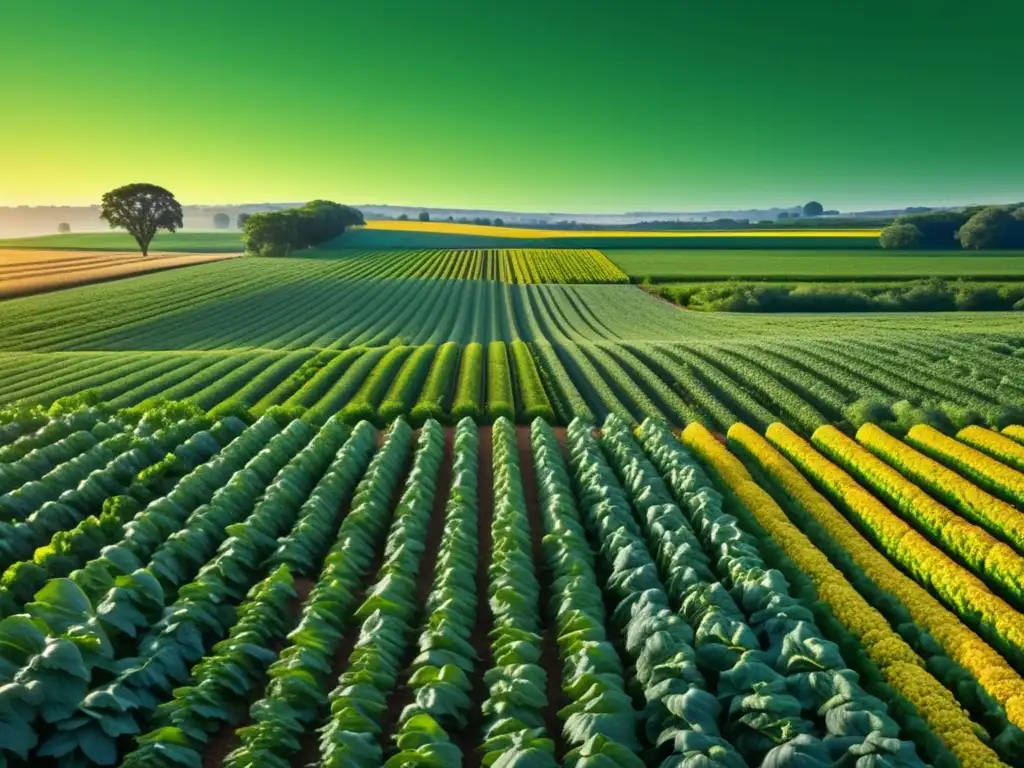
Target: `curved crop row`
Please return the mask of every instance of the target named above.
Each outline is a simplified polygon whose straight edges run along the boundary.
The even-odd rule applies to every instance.
[[[866,423],[857,431],[857,440],[869,450],[884,460],[906,477],[948,504],[969,519],[1011,545],[1020,553],[1024,555],[1024,514],[1005,502],[997,499],[937,461],[922,454],[873,424]]]
[[[689,625],[673,610],[669,597],[624,492],[601,454],[590,425],[575,419],[567,430],[568,447],[586,527],[608,574],[605,588],[617,603],[612,618],[619,625],[626,651],[635,665],[636,681],[646,702],[640,721],[647,739],[664,759],[662,767],[684,765],[694,752],[721,755],[724,761],[740,762],[734,746],[720,735],[718,724],[722,704],[709,692],[692,645],[695,636]],[[690,580],[702,578],[696,569],[685,570],[678,538],[661,550],[677,567],[671,576],[683,591]],[[658,533],[668,533],[667,527],[658,527]]]
[[[6,492],[19,484],[15,475],[13,484],[7,478],[10,466],[33,452],[34,459],[28,463],[39,476],[90,446],[86,445],[79,447],[72,444],[56,450],[51,460],[48,453],[42,450],[79,432],[92,432],[97,425],[112,421],[110,417],[100,408],[84,408],[61,414],[49,419],[34,431],[28,433],[28,421],[24,422],[25,426],[14,440],[0,447],[0,492]],[[108,436],[119,430],[115,419]],[[42,471],[34,465],[41,461],[43,467]]]
[[[723,498],[700,465],[664,425],[650,418],[641,425],[639,436],[647,453],[693,525],[706,552],[716,555],[713,565],[748,619],[749,626],[769,648],[764,662],[784,679],[783,689],[799,701],[803,715],[830,737],[822,740],[798,736],[785,745],[776,746],[764,759],[782,761],[787,755],[813,757],[828,763],[850,752],[896,756],[910,764],[918,762],[911,744],[898,741],[898,727],[888,715],[885,703],[865,691],[845,663],[836,645],[823,637],[810,610],[791,596],[784,574],[768,566],[759,550],[763,545],[722,510]]]
[[[21,456],[0,464],[0,493],[5,495],[32,481],[36,481],[51,472],[65,462],[69,461],[92,448],[98,443],[123,431],[124,427],[116,422],[100,421],[87,430],[77,430],[44,445],[27,450]]]
[[[466,345],[463,350],[460,362],[454,397],[450,413],[453,418],[458,419],[465,417],[479,420],[483,417],[484,411],[481,400],[484,369],[484,359],[482,344],[474,342]]]
[[[343,502],[348,498],[366,471],[376,451],[377,432],[369,422],[359,422],[354,429],[300,509],[292,534],[281,542],[267,562],[273,565],[286,564],[293,574],[311,578],[317,575],[324,556],[334,538]]]
[[[37,713],[56,725],[37,754],[41,757],[56,757],[62,765],[96,764],[111,765],[118,761],[117,737],[125,733],[138,733],[137,717],[142,717],[156,706],[161,691],[187,673],[186,663],[190,654],[201,656],[205,649],[201,639],[204,633],[221,629],[224,614],[213,620],[208,608],[190,610],[182,603],[189,598],[183,591],[176,604],[165,611],[163,590],[150,571],[139,570],[115,582],[111,573],[105,573],[110,588],[96,605],[95,616],[90,622],[92,633],[101,637],[90,646],[90,661],[82,668],[75,687],[54,697],[13,693],[12,702],[20,698],[21,714],[30,728]],[[70,579],[51,579],[37,595],[35,601],[26,605],[28,611],[43,597],[58,604],[77,605],[77,613],[93,612],[89,597]],[[276,450],[264,452],[266,469],[271,470],[290,457],[301,438],[287,430],[276,435]],[[54,634],[68,624],[65,611],[48,610],[43,620]],[[131,656],[139,629],[150,629],[150,635],[139,648],[137,657]],[[240,544],[226,552],[224,556],[245,557],[247,549]],[[246,524],[235,530],[243,542],[252,540]],[[55,715],[55,701],[61,701],[61,715]],[[103,669],[102,678],[94,680],[94,671]],[[101,687],[89,690],[98,681]]]
[[[355,493],[351,510],[343,520],[314,587],[302,608],[301,617],[275,662],[267,669],[270,679],[263,696],[250,709],[252,723],[239,729],[240,746],[224,759],[224,768],[287,768],[300,749],[302,735],[313,725],[328,704],[326,670],[330,670],[345,627],[356,605],[358,593],[390,520],[390,502],[403,472],[412,441],[412,430],[405,421],[399,420],[392,426],[386,444],[374,456]]]
[[[378,406],[414,348],[405,346],[398,346],[388,350],[375,364],[370,372],[353,396],[340,410],[341,418],[350,422],[365,420],[378,421],[379,417]]]
[[[98,601],[112,585],[115,576],[126,575],[148,561],[157,547],[185,525],[192,513],[215,498],[218,492],[257,458],[259,454],[280,431],[280,426],[272,419],[265,417],[258,420],[227,445],[222,451],[184,477],[167,496],[156,499],[136,514],[134,518],[124,525],[122,539],[70,576],[92,600]]]
[[[566,765],[573,765],[587,758],[602,761],[596,765],[616,765],[625,768],[643,768],[644,763],[638,756],[637,719],[630,696],[625,692],[624,667],[617,651],[607,637],[605,604],[597,579],[594,553],[587,541],[560,445],[551,428],[539,419],[531,424],[531,440],[544,533],[543,550],[552,578],[550,616],[554,627],[563,671],[561,685],[562,697],[572,702],[557,713],[563,725],[563,739],[571,749],[566,756]],[[600,728],[588,728],[588,712],[600,712]]]
[[[286,633],[291,622],[288,612],[289,603],[296,597],[291,574],[286,566],[279,566],[252,588],[238,609],[235,622],[231,627],[226,638],[213,646],[211,654],[205,656],[191,669],[189,685],[175,689],[173,698],[161,705],[158,719],[167,723],[137,737],[138,748],[126,755],[119,765],[129,768],[172,768],[183,765],[201,765],[201,749],[224,724],[236,723],[245,712],[244,698],[263,676],[267,666],[277,657],[273,647]]]
[[[511,342],[510,347],[518,389],[519,415],[525,422],[531,422],[536,418],[542,418],[550,423],[554,422],[555,416],[535,361],[527,343],[517,339]]]
[[[400,714],[399,725],[394,737],[399,752],[387,762],[391,766],[434,764],[460,766],[463,758],[461,751],[450,739],[448,731],[465,728],[472,703],[469,697],[471,687],[470,676],[477,660],[477,654],[470,642],[478,598],[475,579],[478,553],[477,491],[478,431],[472,419],[462,419],[456,427],[451,485],[445,509],[444,530],[439,546],[432,588],[423,610],[426,620],[417,642],[420,653],[410,666],[408,684],[413,693],[413,700]]]
[[[515,420],[515,406],[512,379],[505,342],[499,341],[493,341],[488,345],[487,356],[487,369],[486,382],[487,386],[486,409],[487,419],[492,422],[502,417]]]
[[[953,467],[962,474],[990,492],[1011,503],[1024,508],[1024,474],[977,450],[965,445],[925,424],[918,424],[909,430],[906,438],[909,443],[940,461]]]
[[[375,583],[353,616],[361,622],[359,635],[336,687],[329,696],[331,715],[320,736],[320,765],[324,768],[375,768],[383,763],[383,746],[380,742],[382,719],[387,714],[388,698],[395,690],[412,631],[412,623],[417,611],[417,577],[437,488],[437,476],[444,454],[444,433],[437,421],[428,421],[421,431],[408,483],[396,508],[385,546],[384,559]]]
[[[879,588],[894,595],[906,607],[914,621],[933,636],[953,659],[971,672],[986,691],[1005,708],[1008,716],[1019,727],[1024,721],[1024,682],[1006,661],[932,596],[875,550],[831,504],[813,489],[794,467],[752,431],[737,429],[731,437],[759,460],[777,481],[826,532],[830,538],[841,544],[852,560]],[[900,550],[885,546],[895,561],[905,560],[904,568],[938,593],[967,601],[983,587],[980,583],[956,585],[959,567],[938,553],[928,556],[927,548],[935,549],[859,486],[844,472],[815,452],[810,445],[780,425],[772,425],[768,439],[809,476],[819,482],[853,514],[864,519],[868,531],[876,531],[883,524],[887,541],[900,540]],[[1005,633],[1019,632],[1020,615],[1008,607],[995,619],[991,631],[998,639]],[[986,591],[979,598],[981,605],[958,610],[966,621],[992,610],[991,601],[999,600]],[[936,577],[919,573],[931,566],[947,568]],[[986,622],[979,630],[983,634],[991,633]],[[1005,647],[1007,642],[1004,636],[999,644]],[[953,601],[954,611],[960,607]]]
[[[129,428],[116,429],[105,426],[96,430],[98,440],[85,450],[55,466],[37,479],[28,481],[0,496],[0,521],[24,521],[48,502],[54,501],[63,493],[74,488],[92,472],[103,467],[117,456],[129,449],[133,439],[133,431]]]
[[[241,601],[260,578],[267,558],[274,550],[277,537],[289,533],[301,505],[348,434],[348,428],[333,422],[308,440],[303,430],[283,430],[278,439],[289,437],[301,447],[275,475],[262,498],[240,522],[221,528],[213,521],[203,532],[203,521],[190,530],[204,536],[204,547],[197,536],[190,537],[188,551],[196,562],[206,561],[194,576],[189,578],[188,562],[179,554],[182,570],[161,569],[156,560],[147,568],[166,584],[179,587],[174,602],[165,609],[161,618],[148,627],[136,626],[143,634],[136,659],[121,666],[114,680],[93,690],[81,701],[79,716],[58,723],[58,735],[48,740],[43,749],[51,755],[65,749],[71,736],[81,745],[106,743],[109,753],[117,755],[117,743],[110,733],[112,723],[137,733],[157,715],[157,704],[173,689],[173,697],[163,713],[170,725],[188,734],[192,740],[203,744],[222,724],[235,723],[245,712],[237,697],[253,689],[263,670],[256,663],[248,676],[238,673],[230,683],[215,673],[208,678],[201,663],[194,669],[204,687],[175,688],[190,681],[190,666],[200,661],[214,644],[223,639],[234,622],[234,612],[223,609]],[[98,607],[107,625],[133,636],[129,605],[111,595]],[[215,542],[222,531],[228,535],[216,552],[205,542]],[[282,636],[289,620],[282,614],[278,620]],[[288,444],[281,444],[280,455],[287,455]]]
[[[508,753],[507,761],[528,759],[535,768],[556,768],[554,745],[545,732],[543,711],[547,703],[545,669],[538,663],[542,657],[540,603],[540,587],[534,568],[530,529],[518,456],[515,426],[502,417],[493,426],[494,514],[492,524],[492,555],[489,571],[489,596],[493,620],[491,649],[494,665],[483,677],[489,693],[482,706],[485,722],[482,746],[483,765],[491,765]]]
[[[959,559],[1016,603],[1018,607],[1024,605],[1024,559],[1008,545],[958,515],[928,495],[874,455],[833,427],[825,426],[817,430],[812,437],[814,444],[906,517],[911,520],[942,548]],[[784,431],[774,425],[769,431],[783,439]],[[908,542],[901,538],[898,550],[903,551]]]
[[[980,741],[975,732],[975,726],[951,694],[923,668],[921,660],[905,642],[891,630],[886,619],[859,595],[843,576],[797,527],[792,524],[770,495],[758,486],[744,467],[706,428],[693,423],[684,430],[682,439],[718,476],[786,555],[813,583],[822,602],[829,607],[836,619],[861,642],[870,659],[878,666],[885,680],[916,709],[918,714],[964,765],[999,767],[1003,765],[994,752]]]
[[[14,553],[20,545],[25,558],[33,545],[38,547],[29,559],[12,564],[0,578],[0,614],[7,615],[14,612],[51,578],[66,576],[100,554],[103,547],[115,544],[124,536],[124,527],[140,509],[137,497],[148,498],[153,484],[167,481],[167,474],[173,470],[177,478],[221,452],[221,444],[207,431],[194,432],[194,423],[185,421],[136,441],[135,447],[92,474],[75,489],[61,495],[59,502],[46,505],[24,522],[14,526],[4,541],[4,551]],[[244,425],[233,418],[220,423],[227,429],[219,431],[224,439],[235,437]],[[164,451],[173,447],[174,451],[161,460],[156,460]]]
[[[956,435],[957,439],[990,456],[997,460],[1014,468],[1019,471],[1024,471],[1024,446],[1004,434],[976,425],[972,425],[960,430]]]
[[[386,423],[403,414],[411,414],[417,399],[423,388],[438,348],[435,344],[426,344],[415,348],[406,360],[392,383],[377,412],[379,420]]]
[[[446,342],[439,347],[431,365],[424,385],[410,413],[410,419],[418,425],[430,418],[441,420],[445,417],[448,397],[452,389],[452,381],[455,376],[460,357],[460,348],[456,342]]]

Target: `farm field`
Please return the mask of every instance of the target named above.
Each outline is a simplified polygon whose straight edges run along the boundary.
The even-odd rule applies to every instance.
[[[962,430],[954,438],[917,426],[902,441],[867,423],[851,438],[826,425],[804,440],[779,422],[762,431],[737,422],[724,443],[697,422],[678,435],[649,417],[636,430],[617,416],[552,428],[543,418],[518,428],[500,415],[490,427],[466,418],[447,428],[430,418],[415,430],[401,417],[384,430],[333,416],[318,427],[280,412],[247,422],[176,405],[120,411],[105,407],[7,415],[0,427],[0,672],[6,701],[0,756],[8,765],[241,766],[519,765],[714,766],[879,764],[913,768],[926,765],[1015,766],[1024,748],[1023,517],[1024,428]]]
[[[876,248],[879,230],[780,228],[776,230],[690,230],[668,231],[611,230],[589,231],[500,227],[443,222],[393,221],[368,221],[366,226],[353,228],[335,243],[341,247],[382,248],[511,248],[520,247],[528,240],[533,247],[618,249],[625,248],[760,248],[764,249],[841,248]]]
[[[8,298],[126,277],[205,263],[230,258],[230,254],[173,254],[153,253],[144,258],[137,252],[84,251],[80,252],[33,250],[0,250],[0,298]]]
[[[136,241],[128,234],[123,232],[92,232],[82,233],[62,234],[0,240],[0,248],[60,250],[114,251],[137,251]],[[151,243],[152,252],[187,252],[202,253],[216,252],[239,253],[243,250],[240,234],[232,231],[216,232],[199,232],[186,231],[171,233],[158,232]],[[0,250],[0,261],[6,256]]]
[[[811,250],[730,250],[726,247],[711,249],[609,249],[609,258],[636,282],[646,279],[656,282],[695,280],[762,279],[781,281],[876,281],[938,277],[971,279],[1010,280],[1024,277],[1024,253],[1000,251],[884,251],[880,249]]]
[[[374,249],[520,248],[525,246],[541,248],[768,248],[876,248],[879,230],[781,228],[777,230],[738,231],[598,231],[539,229],[487,226],[444,222],[388,221],[368,221],[366,226],[352,228],[326,249],[351,248]],[[129,250],[135,246],[129,234],[115,232],[94,232],[0,240],[0,248],[33,248],[87,250]],[[183,231],[171,234],[159,233],[153,241],[153,249],[162,251],[239,252],[243,249],[240,233],[236,231],[210,232]]]
[[[647,415],[659,415],[678,427],[696,421],[724,432],[737,420],[763,427],[780,419],[807,435],[823,423],[858,422],[874,408],[875,418],[903,423],[925,417],[961,426],[974,422],[1000,427],[1018,420],[1024,397],[1023,315],[1011,312],[859,315],[715,315],[681,311],[629,285],[510,283],[516,272],[496,268],[514,261],[467,251],[354,251],[340,257],[235,260],[2,302],[0,354],[5,370],[0,402],[49,403],[87,391],[123,407],[160,397],[187,400],[209,409],[262,412],[280,405],[319,421],[348,406],[345,418],[368,418],[382,424],[399,414],[453,420],[468,414],[486,421],[503,412],[524,420],[548,412],[561,425],[578,416],[600,420],[611,412],[637,424]],[[533,275],[530,255],[547,264],[544,251],[523,250],[521,269]],[[597,255],[590,262],[595,273],[607,263]]]

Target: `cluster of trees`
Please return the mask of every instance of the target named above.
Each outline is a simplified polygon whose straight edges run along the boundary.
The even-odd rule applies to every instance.
[[[644,285],[650,290],[690,309],[708,311],[753,312],[811,312],[974,311],[1024,310],[1024,283],[993,283],[932,278],[923,280],[898,282],[883,284],[849,284],[805,283],[783,284],[730,282],[706,284]]]
[[[970,250],[1024,248],[1024,205],[1008,206],[971,207],[960,210],[928,212],[898,216],[893,223],[882,230],[880,237],[881,247],[888,249],[910,249],[923,248],[942,249],[959,247]]]
[[[802,206],[802,216],[805,218],[814,218],[825,215],[833,216],[839,214],[839,210],[825,210],[822,204],[816,201],[811,201]],[[791,212],[783,211],[778,214],[778,219],[801,218],[801,212]]]
[[[253,214],[242,223],[242,239],[249,253],[265,256],[286,256],[296,251],[322,244],[342,235],[349,226],[365,225],[363,214],[354,208],[329,201],[317,200],[298,208]]]

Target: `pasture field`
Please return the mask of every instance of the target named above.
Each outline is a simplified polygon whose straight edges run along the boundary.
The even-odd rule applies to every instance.
[[[124,232],[92,232],[50,235],[0,240],[0,248],[59,250],[109,251],[137,251],[137,244],[131,236]],[[241,253],[243,249],[240,234],[236,231],[198,232],[192,231],[181,231],[173,233],[158,232],[151,245],[152,252]],[[0,262],[6,257],[0,249]]]
[[[884,251],[880,249],[818,250],[814,249],[732,250],[725,248],[709,249],[609,249],[608,257],[636,283],[646,279],[656,282],[736,279],[786,281],[878,281],[935,277],[987,280],[1010,280],[1024,278],[1024,253],[1000,251]]]
[[[175,254],[153,253],[144,258],[137,252],[83,251],[5,250],[0,252],[0,298],[7,298],[67,288],[80,285],[189,266],[230,258],[229,254]]]
[[[580,248],[765,248],[876,248],[879,230],[781,228],[777,230],[693,231],[565,230],[486,226],[444,222],[388,221],[368,221],[366,226],[352,228],[336,241],[325,246],[326,251],[344,248],[376,249],[541,248],[575,249]],[[0,240],[0,248],[30,248],[88,250],[132,250],[135,242],[124,232],[94,232]],[[243,249],[240,233],[233,230],[218,232],[195,232],[159,233],[153,241],[153,250],[200,252],[239,252]]]
[[[827,425],[805,440],[779,422],[762,431],[737,422],[724,442],[696,421],[678,435],[652,417],[636,428],[616,415],[554,429],[541,417],[519,428],[502,415],[485,427],[466,417],[448,428],[429,418],[416,430],[400,417],[384,431],[337,412],[318,426],[279,411],[246,421],[179,405],[118,410],[108,406],[4,414],[0,428],[0,675],[7,704],[0,758],[6,763],[174,768],[181,765],[298,766],[464,765],[753,766],[1016,766],[1024,748],[1024,616],[1021,475],[1009,465],[1024,456],[1019,425],[1001,434],[974,426],[952,437],[917,426],[902,441],[867,423],[852,438]]]

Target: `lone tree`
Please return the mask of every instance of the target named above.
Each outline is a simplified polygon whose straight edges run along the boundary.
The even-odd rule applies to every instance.
[[[230,217],[226,214],[222,212],[217,212],[213,219],[215,229],[227,229],[230,224]]]
[[[102,196],[100,218],[107,221],[112,229],[126,229],[138,243],[144,257],[148,254],[148,248],[158,230],[173,232],[182,227],[182,208],[171,192],[159,186],[145,183],[134,183],[112,190]]]
[[[816,201],[807,202],[803,207],[803,215],[806,217],[816,217],[822,215],[824,211],[822,204]]]
[[[65,222],[58,225],[58,233],[62,234],[66,234],[71,232],[71,228],[70,224]]]
[[[239,213],[236,220],[238,230],[239,229],[243,229],[246,221],[248,221],[252,214],[246,213]]]
[[[422,211],[418,217],[419,221],[424,222],[430,222],[430,214],[426,211]]]

